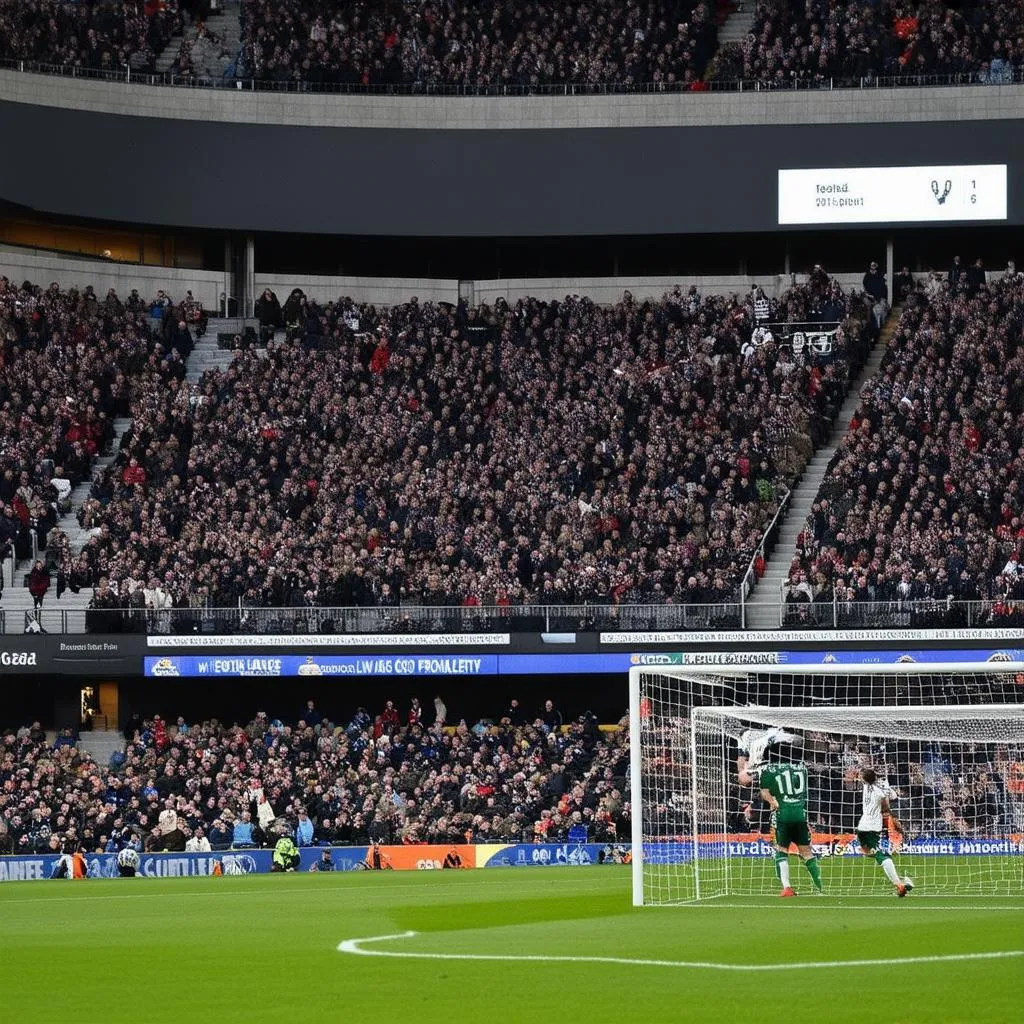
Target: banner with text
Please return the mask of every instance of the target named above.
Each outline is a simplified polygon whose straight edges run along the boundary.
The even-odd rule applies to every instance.
[[[281,677],[304,676],[337,677],[401,677],[578,674],[627,672],[632,667],[747,665],[760,666],[787,665],[874,665],[910,663],[954,663],[979,666],[987,662],[1024,662],[1024,648],[971,650],[854,650],[738,651],[618,653],[479,654],[463,652],[451,654],[356,655],[277,655],[268,653],[228,652],[217,654],[148,656],[144,660],[144,674],[148,677]]]

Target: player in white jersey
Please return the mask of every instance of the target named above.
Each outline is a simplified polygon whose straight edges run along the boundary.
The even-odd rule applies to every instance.
[[[796,737],[778,728],[745,730],[738,739],[737,776],[740,784],[746,786],[755,784],[756,769],[764,764],[769,748],[775,745],[795,742]]]
[[[910,877],[900,877],[889,853],[881,849],[881,838],[887,816],[892,829],[899,835],[903,834],[902,826],[890,808],[890,799],[896,795],[885,780],[880,780],[872,768],[864,768],[861,774],[863,782],[862,813],[857,826],[856,835],[862,854],[867,857],[873,857],[885,873],[900,898],[905,897],[914,887]]]

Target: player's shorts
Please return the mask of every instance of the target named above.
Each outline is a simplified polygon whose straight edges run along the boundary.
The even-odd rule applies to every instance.
[[[788,849],[791,844],[809,846],[811,842],[810,832],[806,821],[776,821],[775,828],[775,844],[782,849]]]
[[[880,849],[881,833],[877,831],[856,831],[856,837],[862,851],[866,853],[875,853]]]

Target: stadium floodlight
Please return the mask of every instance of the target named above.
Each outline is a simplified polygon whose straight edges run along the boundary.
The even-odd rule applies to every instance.
[[[679,904],[727,896],[762,897],[778,895],[771,811],[760,795],[758,770],[782,761],[806,766],[806,818],[827,895],[846,897],[891,896],[893,890],[878,867],[890,854],[900,874],[914,876],[914,900],[928,896],[1018,896],[1024,893],[1024,664],[997,661],[988,665],[914,664],[867,666],[762,666],[634,668],[630,673],[631,795],[633,838],[633,902],[637,905]],[[856,836],[864,804],[864,768],[873,771],[890,792],[889,806],[899,825],[878,836],[877,866]]]

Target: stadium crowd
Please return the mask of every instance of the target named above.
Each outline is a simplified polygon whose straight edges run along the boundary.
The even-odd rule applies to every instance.
[[[174,0],[81,0],[71,3],[60,0],[0,0],[0,59],[37,62],[119,72],[126,66],[141,70],[149,70],[181,23],[179,4]]]
[[[322,307],[293,295],[283,308],[268,296],[262,315],[292,323],[288,341],[238,349],[228,371],[208,373],[195,389],[150,388],[122,445],[122,460],[99,478],[79,517],[94,536],[65,570],[77,587],[96,586],[93,609],[271,606],[305,607],[442,605],[731,603],[785,485],[800,473],[842,402],[851,367],[864,359],[870,315],[862,298],[847,298],[822,271],[793,288],[769,312],[785,319],[845,318],[828,358],[798,358],[763,326],[755,339],[754,300],[703,297],[677,289],[659,302],[638,303],[629,295],[610,309],[576,297],[550,303],[528,300],[473,309],[413,301],[384,311],[343,301]]]
[[[33,550],[46,551],[59,514],[69,510],[72,487],[90,478],[93,460],[111,442],[115,417],[139,414],[148,394],[171,389],[184,377],[184,362],[191,348],[191,335],[174,335],[169,343],[152,334],[150,308],[135,293],[123,303],[112,288],[101,300],[90,287],[61,291],[54,283],[44,290],[27,282],[19,286],[0,276],[0,460],[0,562],[13,550],[18,559],[27,558]],[[54,551],[51,562],[64,566],[68,552]],[[55,532],[54,539],[62,542],[63,534]]]
[[[244,0],[242,75],[287,83],[294,80],[368,86],[411,85],[423,88],[448,86],[532,88],[576,84],[619,86],[652,83],[666,87],[699,86],[703,70],[715,47],[717,34],[713,13],[707,0],[595,0],[557,3],[550,0],[518,0],[502,3],[467,0],[411,0],[397,5],[336,0],[332,2]]]
[[[325,720],[310,701],[287,724],[260,712],[246,725],[136,718],[126,727],[127,748],[102,766],[81,750],[71,729],[62,730],[51,745],[38,722],[0,736],[0,853],[57,852],[68,846],[113,853],[129,844],[145,850],[222,849],[274,844],[281,835],[293,836],[299,846],[421,842],[564,841],[573,827],[597,843],[628,839],[629,813],[625,778],[628,765],[628,730],[601,731],[589,712],[563,727],[561,714],[550,700],[535,714],[527,714],[515,699],[498,721],[446,727],[446,708],[439,696],[429,716],[417,699],[402,713],[388,700],[373,719],[362,707],[345,727]]]
[[[809,0],[796,4],[783,0],[759,0],[751,30],[745,41],[721,49],[709,76],[721,80],[743,78],[778,87],[819,83],[845,85],[879,77],[951,76],[968,83],[1007,84],[1024,68],[1024,7],[1016,0],[974,0],[956,5],[919,0]]]
[[[879,373],[862,387],[860,406],[830,466],[801,537],[788,582],[795,618],[807,614],[805,602],[838,600],[843,606],[869,601],[897,604],[940,602],[931,615],[953,600],[990,602],[992,617],[1004,625],[1024,620],[1024,393],[1015,383],[1024,371],[1024,277],[1011,265],[1001,277],[989,282],[980,263],[964,269],[958,259],[944,279],[936,274],[914,284]]]
[[[937,75],[990,84],[1011,83],[1024,67],[1024,12],[1017,0],[968,0],[955,6],[920,0],[810,0],[796,5],[783,0],[760,0],[747,39],[717,48],[718,26],[729,5],[708,0],[646,0],[555,3],[550,0],[413,0],[375,5],[362,0],[283,0],[242,0],[242,49],[234,72],[260,81],[431,90],[446,88],[532,91],[554,86],[704,90],[712,83],[744,78],[777,87],[821,83],[847,85],[882,76],[910,78]],[[199,19],[198,37],[184,39],[171,70],[187,77],[203,67],[198,50],[223,53],[222,41],[202,26],[208,0],[0,0],[0,58],[109,71],[148,70],[189,16]]]

